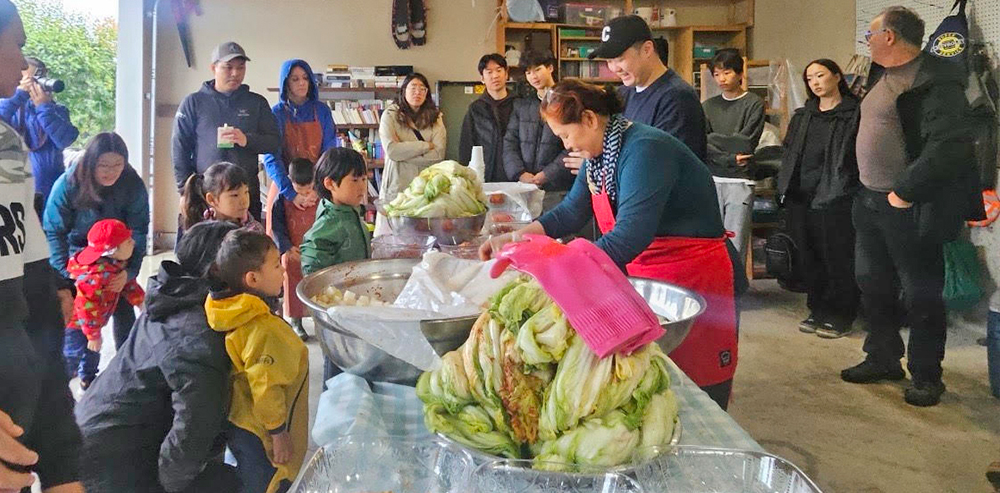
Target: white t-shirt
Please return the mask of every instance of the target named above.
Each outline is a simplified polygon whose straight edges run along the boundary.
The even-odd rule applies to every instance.
[[[23,276],[25,264],[46,259],[49,255],[47,243],[38,218],[34,209],[34,184],[28,157],[28,151],[23,141],[16,131],[4,122],[0,121],[0,282]],[[5,296],[1,289],[0,294]]]

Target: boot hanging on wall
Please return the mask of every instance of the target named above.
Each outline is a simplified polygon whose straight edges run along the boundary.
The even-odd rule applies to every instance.
[[[426,42],[426,10],[424,0],[410,0],[409,4],[410,16],[410,22],[409,27],[413,45],[418,46],[423,46]]]
[[[409,49],[411,42],[411,35],[409,31],[410,15],[409,0],[393,0],[391,33],[394,41],[399,49]]]

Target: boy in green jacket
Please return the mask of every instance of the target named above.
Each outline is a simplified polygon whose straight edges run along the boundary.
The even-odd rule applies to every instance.
[[[358,152],[347,148],[331,148],[324,153],[316,164],[314,186],[321,199],[314,224],[304,236],[301,246],[301,269],[304,276],[333,265],[370,258],[370,234],[360,214],[360,206],[365,200],[367,189],[367,171],[364,159]],[[328,359],[324,357],[324,391],[328,379],[340,372]]]

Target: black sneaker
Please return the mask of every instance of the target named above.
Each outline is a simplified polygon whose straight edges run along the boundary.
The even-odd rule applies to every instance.
[[[799,323],[799,330],[804,333],[815,333],[821,327],[821,322],[812,315]]]
[[[852,325],[844,324],[836,324],[829,322],[824,322],[820,327],[815,330],[816,335],[822,338],[829,339],[835,339],[843,337],[851,332],[852,328]]]
[[[990,483],[995,489],[1000,490],[1000,461],[989,464],[986,474],[987,479]]]
[[[883,380],[901,380],[905,378],[905,373],[898,362],[891,364],[880,364],[866,358],[862,363],[844,370],[841,373],[841,378],[845,381],[851,383],[874,383]]]
[[[293,329],[297,336],[299,336],[302,341],[308,341],[310,338],[309,334],[305,330],[301,318],[294,318],[292,325]]]
[[[911,387],[905,390],[904,398],[907,403],[915,406],[924,407],[937,405],[940,401],[940,397],[945,391],[945,385],[940,381],[929,382],[925,381],[914,381]]]

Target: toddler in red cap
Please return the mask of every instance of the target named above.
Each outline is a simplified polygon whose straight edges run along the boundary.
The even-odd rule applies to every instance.
[[[68,374],[71,379],[75,373],[79,375],[82,389],[86,390],[97,374],[102,340],[101,333],[122,295],[133,307],[142,304],[145,291],[133,280],[127,281],[121,291],[115,291],[112,282],[117,275],[124,272],[135,245],[131,230],[121,221],[114,219],[107,219],[96,222],[87,234],[88,245],[68,260],[67,270],[75,280],[76,293],[72,318],[65,331],[64,352]]]

